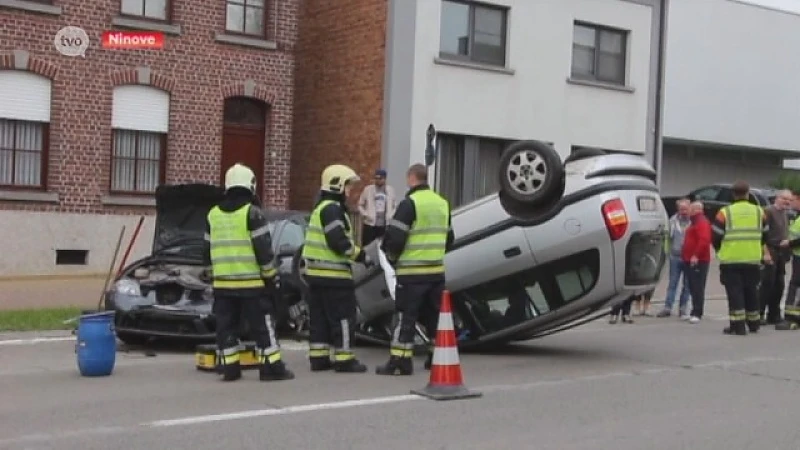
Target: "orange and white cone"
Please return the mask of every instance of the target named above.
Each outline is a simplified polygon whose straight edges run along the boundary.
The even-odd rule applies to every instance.
[[[411,391],[411,393],[436,400],[447,400],[480,397],[482,393],[470,390],[464,386],[457,345],[457,341],[452,317],[450,291],[443,291],[436,337],[429,382],[425,388]]]

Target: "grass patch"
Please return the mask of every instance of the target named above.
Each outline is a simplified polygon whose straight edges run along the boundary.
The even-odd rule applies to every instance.
[[[65,320],[81,315],[81,311],[86,308],[72,307],[61,307],[57,308],[30,309],[22,310],[0,310],[0,331],[34,331],[57,330],[67,330],[76,328],[76,323],[63,324]]]

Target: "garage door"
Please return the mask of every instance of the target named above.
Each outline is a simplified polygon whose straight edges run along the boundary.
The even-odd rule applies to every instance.
[[[161,90],[152,87],[136,85],[116,86],[113,92],[112,127],[116,129],[134,130],[167,133],[169,120],[169,94]]]
[[[51,81],[44,77],[26,71],[10,70],[0,70],[0,118],[40,122],[49,122],[51,111]]]

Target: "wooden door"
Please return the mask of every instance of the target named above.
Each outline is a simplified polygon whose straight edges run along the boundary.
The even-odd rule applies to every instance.
[[[224,184],[224,174],[233,164],[240,163],[251,168],[256,176],[259,193],[263,191],[264,185],[264,174],[266,131],[266,105],[262,102],[253,99],[240,97],[226,98],[225,105],[223,128],[220,176],[221,184]]]

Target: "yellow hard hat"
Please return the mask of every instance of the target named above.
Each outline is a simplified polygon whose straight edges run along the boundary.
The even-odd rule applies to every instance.
[[[234,187],[240,187],[245,188],[255,193],[256,185],[256,178],[254,172],[248,167],[242,164],[238,163],[232,166],[226,171],[225,178],[225,189],[228,190]]]
[[[344,187],[347,183],[359,181],[360,178],[353,169],[347,166],[339,164],[335,164],[327,167],[323,170],[321,177],[321,190],[334,193],[340,193],[344,192]]]

